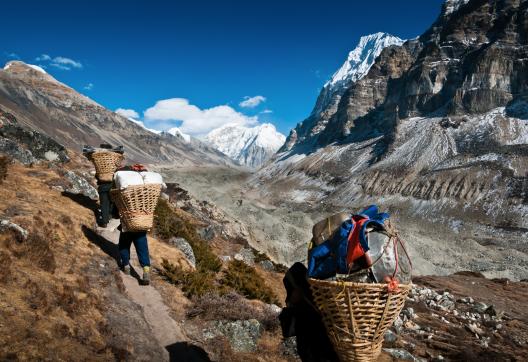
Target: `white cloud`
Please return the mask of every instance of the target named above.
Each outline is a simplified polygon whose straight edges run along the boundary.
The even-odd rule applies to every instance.
[[[239,106],[245,108],[253,108],[257,106],[261,103],[266,101],[266,97],[259,95],[252,97],[246,96],[243,101],[239,103]]]
[[[264,110],[259,113],[262,114],[268,114],[273,113],[273,111],[269,109],[264,109]]]
[[[20,59],[19,55],[13,52],[9,53],[5,52],[6,57],[13,59]]]
[[[51,59],[51,57],[50,56],[46,54],[43,54],[35,58],[36,61],[50,61]]]
[[[61,56],[52,57],[47,54],[42,54],[35,58],[36,61],[46,63],[50,66],[63,70],[70,70],[73,68],[80,69],[84,68],[83,67],[82,63],[73,59]]]
[[[69,58],[60,56],[58,56],[52,59],[52,65],[56,65],[55,64],[71,68],[79,68],[79,69],[83,67],[83,65],[79,62]]]
[[[92,90],[94,86],[94,84],[93,83],[89,83],[83,87],[85,90]]]
[[[183,132],[195,136],[204,135],[214,129],[227,124],[253,125],[257,123],[258,117],[250,117],[243,114],[226,105],[217,106],[203,110],[196,106],[189,103],[188,99],[178,98],[157,101],[154,106],[147,109],[144,113],[144,119],[147,121],[180,121],[183,123],[177,127]]]
[[[136,111],[132,109],[127,109],[119,108],[115,110],[115,114],[116,113],[124,117],[131,119],[139,119],[139,115]]]

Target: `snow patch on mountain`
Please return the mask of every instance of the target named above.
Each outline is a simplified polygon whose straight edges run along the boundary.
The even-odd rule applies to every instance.
[[[191,136],[182,132],[178,127],[174,127],[170,129],[166,132],[174,136],[179,137],[180,137],[188,143],[191,141]]]
[[[462,6],[468,3],[470,1],[468,0],[446,0],[444,4],[444,6],[443,15],[446,16],[456,11]]]
[[[43,74],[47,74],[47,72],[41,67],[36,65],[24,63],[27,66]],[[19,61],[11,61],[7,63],[6,63],[3,69],[4,70],[8,70],[12,65],[17,64],[14,62],[23,63]]]
[[[144,122],[140,121],[130,117],[124,117],[128,120],[140,126],[146,130],[152,133],[160,135],[158,134],[162,133],[160,131],[148,128],[145,126]]]
[[[277,131],[274,125],[268,123],[250,128],[236,124],[229,124],[216,129],[212,131],[205,136],[204,140],[220,151],[241,164],[253,168],[257,168],[266,162],[283,144],[285,140],[285,136]]]
[[[360,79],[367,74],[376,58],[385,47],[392,45],[400,45],[405,41],[397,37],[383,32],[376,33],[361,37],[359,43],[354,50],[350,51],[347,59],[344,63],[332,77],[324,86],[327,87],[343,86]]]

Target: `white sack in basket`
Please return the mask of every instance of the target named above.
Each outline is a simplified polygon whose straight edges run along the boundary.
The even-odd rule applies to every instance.
[[[140,172],[141,177],[142,176],[144,184],[163,184],[162,176],[160,174],[153,172]]]
[[[143,176],[142,178],[141,174],[135,171],[117,171],[114,175],[114,179],[117,189],[125,189],[129,186],[138,185],[143,185],[144,183]]]

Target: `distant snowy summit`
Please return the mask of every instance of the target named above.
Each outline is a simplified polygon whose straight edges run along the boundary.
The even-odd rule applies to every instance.
[[[389,46],[394,45],[398,46],[404,43],[404,40],[387,33],[379,32],[361,37],[357,46],[349,53],[347,58],[343,64],[324,85],[312,114],[325,111],[336,106],[340,98],[346,89],[353,83],[364,77],[368,72],[374,63],[376,58],[381,54],[382,50]]]
[[[180,138],[186,142],[189,143],[191,140],[191,136],[182,132],[178,127],[174,127],[166,131],[166,132],[178,138]]]
[[[377,58],[382,52],[386,48],[390,46],[400,46],[406,41],[387,33],[379,32],[373,34],[362,36],[357,45],[348,55],[346,60],[342,65],[324,85],[318,97],[315,105],[309,117],[299,124],[292,130],[280,152],[290,150],[297,145],[305,143],[313,144],[318,142],[319,134],[325,131],[329,120],[334,115],[337,110],[340,99],[348,88],[354,83],[366,76]]]
[[[349,52],[347,60],[344,63],[324,86],[329,87],[344,86],[360,79],[368,73],[376,58],[381,52],[385,48],[391,45],[400,45],[405,41],[388,33],[379,32],[370,35],[362,36],[356,48]]]
[[[220,151],[241,164],[251,168],[257,168],[264,164],[283,144],[285,140],[285,136],[277,131],[274,125],[267,123],[251,128],[234,124],[225,125],[212,131],[205,136],[204,140]]]

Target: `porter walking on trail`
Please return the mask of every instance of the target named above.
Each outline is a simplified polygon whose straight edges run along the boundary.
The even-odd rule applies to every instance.
[[[118,245],[120,257],[120,265],[125,274],[130,274],[131,270],[130,261],[130,246],[134,244],[140,264],[143,270],[142,284],[150,284],[150,262],[147,235],[147,231],[152,227],[153,221],[153,213],[157,203],[163,184],[161,175],[152,172],[148,172],[144,166],[137,164],[132,166],[128,166],[121,169],[114,174],[114,184],[115,188],[112,192],[113,197],[119,210],[119,215],[121,220],[121,224],[118,228],[121,232]]]
[[[113,174],[120,165],[123,158],[123,147],[121,146],[113,148],[110,144],[105,143],[96,148],[89,146],[84,146],[83,151],[84,155],[93,162],[96,169],[96,174],[95,176],[97,180],[100,208],[98,213],[96,223],[101,227],[106,228],[110,219],[111,213],[113,206],[110,196],[110,191],[112,188],[112,182]]]

